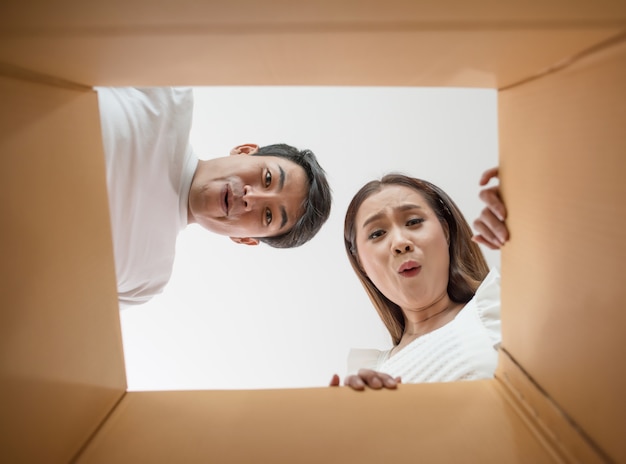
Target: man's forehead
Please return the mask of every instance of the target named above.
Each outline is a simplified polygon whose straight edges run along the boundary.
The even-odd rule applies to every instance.
[[[287,173],[293,171],[304,171],[303,167],[294,161],[287,158],[271,155],[267,156],[263,156],[266,160],[268,165],[283,170]]]

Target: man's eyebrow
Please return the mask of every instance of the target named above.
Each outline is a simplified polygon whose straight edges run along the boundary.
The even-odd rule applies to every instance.
[[[282,167],[283,166],[278,165],[279,173],[280,171],[279,179],[278,192],[282,191],[285,181],[285,172]]]
[[[281,192],[284,186],[285,180],[286,175],[284,170],[281,165],[278,165],[279,173],[278,192]],[[284,206],[280,206],[281,218],[281,222],[279,230],[283,229],[286,224],[288,220],[287,214],[286,210]]]
[[[404,204],[394,209],[397,211],[402,212],[415,209],[422,209],[422,207],[418,205],[414,204]],[[364,222],[361,227],[364,228],[369,224],[379,219],[383,216],[383,212],[379,212],[367,218]]]

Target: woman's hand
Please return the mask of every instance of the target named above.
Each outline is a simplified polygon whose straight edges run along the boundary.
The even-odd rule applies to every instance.
[[[380,389],[384,388],[391,389],[395,389],[401,382],[401,377],[393,377],[387,374],[368,369],[360,369],[356,375],[350,375],[345,378],[344,385],[350,387],[355,390],[361,391],[368,387],[372,389]],[[340,386],[340,381],[339,376],[335,374],[331,380],[330,386]]]
[[[471,238],[475,242],[484,245],[491,249],[495,250],[500,249],[509,238],[509,233],[505,223],[507,212],[501,197],[499,185],[485,188],[478,194],[480,198],[486,205],[479,217],[473,224],[476,234]],[[479,182],[481,186],[487,185],[492,178],[498,178],[499,168],[495,167],[487,170],[483,173]]]

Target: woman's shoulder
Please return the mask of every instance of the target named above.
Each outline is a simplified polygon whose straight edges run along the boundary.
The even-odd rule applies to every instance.
[[[474,298],[475,299],[481,302],[497,302],[499,306],[500,298],[500,285],[501,277],[499,268],[495,266],[491,268],[491,269],[476,291]]]
[[[499,267],[493,267],[490,271],[477,290],[474,297],[467,305],[472,306],[480,321],[480,322],[490,335],[496,345],[500,342],[501,336],[501,325],[500,323],[501,313],[500,281],[501,277]]]
[[[355,374],[359,369],[363,368],[376,370],[379,363],[388,357],[390,350],[367,349],[357,348],[352,348],[349,352],[347,360],[347,370],[348,374]]]

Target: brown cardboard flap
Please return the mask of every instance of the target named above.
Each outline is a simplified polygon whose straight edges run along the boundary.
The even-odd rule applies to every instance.
[[[423,462],[448,464],[454,462],[498,463],[555,463],[555,455],[546,449],[505,398],[499,382],[488,380],[471,382],[402,385],[395,391],[388,390],[356,392],[346,387],[329,388],[243,391],[129,392],[79,458],[76,463],[203,463],[208,462],[231,463],[254,462],[290,463],[351,462],[375,463],[384,462]]]
[[[213,2],[147,2],[139,1],[125,2],[123,9],[116,3],[68,0],[64,2],[20,2],[9,0],[4,6],[5,15],[0,23],[0,62],[85,85],[329,85],[505,87],[550,67],[561,60],[617,34],[626,24],[626,8],[622,2],[607,0],[592,4],[582,1],[570,3],[565,9],[559,2],[533,1],[517,6],[488,1],[467,2],[456,0],[435,3],[423,1],[365,2],[324,0],[314,6],[300,2],[259,2],[247,0],[217,4]]]
[[[500,350],[496,378],[507,392],[505,396],[518,411],[520,415],[537,434],[539,438],[547,443],[547,447],[555,452],[562,462],[572,463],[577,462],[588,464],[603,463],[611,461],[602,450],[596,448],[594,443],[572,421],[565,411],[561,410],[539,385],[535,383],[525,370],[514,361],[506,351]]]
[[[626,3],[616,0],[562,2],[533,0],[515,5],[489,0],[443,2],[328,0],[311,3],[245,0],[222,2],[132,0],[128,2],[7,0],[0,8],[0,71],[13,77],[0,77],[0,183],[3,187],[0,346],[0,442],[3,460],[14,462],[68,462],[77,452],[81,463],[264,462],[416,462],[542,463],[584,458],[626,462],[623,432],[626,428],[626,373],[623,366],[625,314],[621,289],[626,271],[625,221],[626,173],[625,111],[626,53],[624,44],[580,55],[624,30]],[[500,365],[498,380],[400,386],[399,390],[357,393],[345,388],[287,390],[126,393],[96,96],[74,85],[354,85],[471,86],[500,88],[500,128],[502,180],[512,236],[503,253],[503,347],[516,363]],[[544,72],[573,57],[581,58],[557,72]],[[529,411],[540,412],[540,422]]]
[[[0,184],[3,190],[3,200],[0,204],[2,257],[0,268],[0,446],[3,462],[68,462],[124,393],[126,388],[104,170],[96,94],[91,91],[77,91],[0,77]]]
[[[624,435],[626,428],[626,370],[620,356],[626,351],[624,298],[623,294],[626,271],[626,246],[624,230],[626,226],[626,155],[626,104],[626,40],[584,58],[561,71],[500,93],[499,98],[502,184],[509,214],[512,241],[504,247],[502,269],[503,346],[555,403],[594,444],[616,462],[626,462]]]
[[[491,0],[442,0],[435,2],[427,0],[389,0],[383,3],[376,0],[319,0],[314,3],[299,1],[218,0],[203,2],[192,0],[178,0],[175,4],[162,0],[143,0],[102,2],[97,0],[57,0],[53,3],[46,0],[30,0],[26,3],[19,0],[4,0],[2,4],[1,29],[5,35],[19,32],[100,31],[104,28],[153,28],[169,24],[196,32],[206,26],[220,26],[236,34],[260,30],[282,32],[286,29],[306,31],[328,29],[347,31],[374,25],[389,31],[413,25],[441,29],[487,27],[497,28],[501,26],[518,28],[530,25],[561,28],[585,24],[598,26],[623,25],[626,20],[626,6],[622,0],[571,0],[566,3],[556,0],[527,0],[523,2],[495,2]]]

